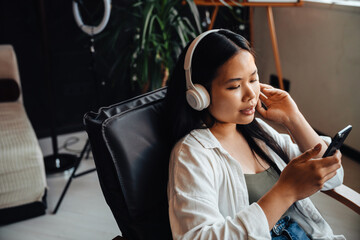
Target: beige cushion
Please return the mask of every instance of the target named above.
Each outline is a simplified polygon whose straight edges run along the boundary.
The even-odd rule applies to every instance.
[[[8,103],[0,103],[0,208],[10,207],[41,200],[46,186],[46,180],[42,153],[40,148],[34,131],[28,119],[23,106],[21,102],[10,102]]]
[[[38,143],[37,138],[25,111],[20,94],[20,98],[17,101],[0,103],[0,208],[7,208],[34,202],[41,201],[46,189],[46,179],[42,152]],[[14,79],[21,88],[19,75],[15,53],[11,45],[0,45],[0,79]]]

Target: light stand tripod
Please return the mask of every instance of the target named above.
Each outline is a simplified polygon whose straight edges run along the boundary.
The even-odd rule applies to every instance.
[[[56,214],[59,207],[71,183],[73,178],[79,177],[88,173],[90,173],[96,170],[96,168],[91,169],[78,174],[76,174],[76,172],[85,153],[90,148],[89,141],[90,140],[87,140],[84,147],[83,148],[79,157],[76,159],[73,171],[66,184],[53,212],[53,214]]]
[[[96,77],[95,64],[95,52],[94,39],[94,35],[102,31],[106,25],[109,18],[110,12],[110,0],[104,0],[105,11],[103,19],[99,26],[95,27],[89,26],[84,25],[81,20],[79,12],[77,6],[78,2],[83,5],[82,1],[73,2],[73,9],[76,21],[81,29],[90,36],[90,44],[89,48],[91,57],[91,69],[95,86],[97,88],[98,82]],[[77,158],[75,162],[73,171],[66,184],[52,214],[56,214],[69,187],[71,183],[73,178],[76,178],[92,172],[96,170],[96,168],[90,169],[80,173],[76,175],[76,172],[84,156],[85,152],[87,152],[86,158],[88,158],[91,148],[90,144],[89,139],[87,139],[79,157]],[[100,102],[97,98],[95,106]],[[105,82],[101,82],[101,85],[105,85]]]
[[[56,97],[53,95],[55,94],[54,87],[55,83],[51,80],[51,76],[52,62],[50,56],[49,40],[48,38],[47,21],[44,1],[40,0],[38,5],[41,16],[43,49],[44,55],[44,61],[45,77],[48,81],[49,96],[48,96],[52,105],[50,110],[51,112],[50,126],[53,154],[49,156],[44,157],[44,162],[46,173],[50,174],[64,171],[72,167],[76,160],[76,156],[71,154],[59,154],[58,149],[58,145],[56,131],[56,116],[54,108],[56,107]]]
[[[82,159],[83,159],[86,152],[87,152],[87,158],[91,150],[89,139],[87,139],[85,144],[81,152],[80,156],[76,159],[72,173],[67,182],[59,199],[53,212],[53,214],[56,214],[69,187],[71,183],[73,178],[76,178],[92,172],[96,170],[96,168],[90,169],[85,171],[78,174],[76,174],[76,172],[80,164]],[[97,84],[95,66],[94,54],[95,54],[94,40],[93,36],[91,36],[90,41],[90,45],[91,63],[91,67],[94,83],[95,81],[95,87]]]

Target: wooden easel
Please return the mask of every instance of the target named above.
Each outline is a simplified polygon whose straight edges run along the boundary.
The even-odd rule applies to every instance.
[[[199,6],[213,6],[214,8],[211,18],[211,22],[208,27],[208,30],[212,29],[218,13],[219,7],[225,6],[223,2],[231,6],[250,6],[250,40],[252,43],[253,39],[253,25],[252,21],[253,13],[253,7],[267,7],[267,15],[268,23],[272,45],[273,53],[275,61],[276,69],[278,77],[280,89],[284,89],[283,78],[281,66],[277,41],[274,21],[272,7],[296,6],[300,6],[303,4],[302,0],[298,0],[298,2],[254,2],[250,2],[247,0],[241,2],[237,0],[224,0],[221,2],[218,0],[194,0],[194,3]]]

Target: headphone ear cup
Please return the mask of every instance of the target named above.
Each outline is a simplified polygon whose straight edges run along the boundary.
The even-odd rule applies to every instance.
[[[202,85],[198,84],[194,84],[195,89],[191,89],[187,90],[186,94],[186,98],[189,105],[194,109],[198,111],[200,111],[208,107],[210,103],[210,97],[208,91]]]

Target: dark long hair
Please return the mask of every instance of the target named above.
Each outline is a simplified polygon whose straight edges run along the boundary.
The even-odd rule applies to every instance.
[[[203,85],[207,89],[211,97],[211,84],[217,73],[217,71],[224,63],[241,50],[245,50],[255,56],[253,51],[250,46],[248,41],[243,37],[228,30],[219,30],[218,32],[210,33],[199,42],[194,52],[192,60],[192,82]],[[186,52],[190,44],[190,42],[178,58],[178,61],[168,83],[168,90],[166,98],[167,116],[169,125],[168,127],[173,145],[180,139],[194,129],[204,128],[204,118],[211,116],[207,109],[201,111],[197,111],[191,108],[186,100],[186,84],[184,67],[184,60]],[[264,131],[255,118],[250,124],[244,125],[237,125],[237,130],[243,134],[253,152],[257,154],[272,166],[279,173],[281,172],[276,165],[264,152],[256,143],[254,139],[259,139],[264,142],[288,164],[289,158],[287,155],[268,133]],[[213,118],[213,124],[207,124],[207,127],[211,127],[217,120]]]

